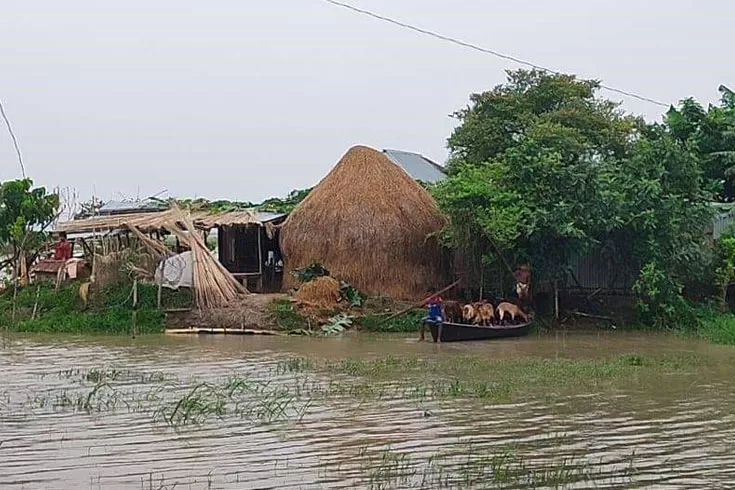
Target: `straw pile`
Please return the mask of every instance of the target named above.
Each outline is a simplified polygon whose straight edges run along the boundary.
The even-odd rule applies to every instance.
[[[247,289],[232,276],[217,259],[212,256],[189,215],[176,208],[172,208],[168,212],[168,217],[163,223],[163,228],[173,234],[185,245],[191,250],[193,261],[193,278],[196,302],[199,308],[210,308],[226,306],[240,295],[247,293]]]
[[[328,276],[321,276],[300,286],[294,297],[298,303],[307,306],[326,309],[333,308],[338,304],[340,297],[340,283],[332,277]]]
[[[147,216],[143,217],[136,215],[114,217],[116,226],[127,229],[158,259],[171,254],[161,243],[146,237],[142,230],[154,225],[156,229],[163,229],[176,236],[180,242],[192,251],[193,263],[193,281],[197,306],[201,309],[217,308],[226,306],[241,295],[248,293],[247,289],[232,276],[219,261],[212,256],[205,243],[190,214],[175,207],[163,212],[155,213],[155,217]],[[96,256],[94,274],[97,281],[113,281],[104,267],[107,259]],[[115,268],[119,271],[121,267],[116,264]]]
[[[124,255],[120,252],[114,252],[106,255],[96,254],[93,261],[91,277],[98,291],[106,287],[122,285],[126,283],[129,279],[127,274],[123,271]]]
[[[404,299],[415,299],[423,296],[428,287],[442,283],[444,271],[442,265],[440,248],[436,240],[428,236],[441,229],[446,222],[432,197],[402,169],[380,152],[362,145],[349,150],[335,167],[294,210],[282,226],[280,241],[285,260],[286,273],[284,277],[287,287],[293,287],[296,281],[287,272],[304,267],[315,261],[321,263],[336,276],[352,284],[362,292],[374,295],[386,295]]]

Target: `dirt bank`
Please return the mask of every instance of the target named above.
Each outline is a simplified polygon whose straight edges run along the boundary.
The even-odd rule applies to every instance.
[[[272,303],[277,300],[287,298],[286,294],[250,294],[227,307],[204,310],[197,309],[176,311],[166,311],[165,328],[212,327],[216,327],[232,329],[242,328],[249,329],[278,329],[272,311]]]

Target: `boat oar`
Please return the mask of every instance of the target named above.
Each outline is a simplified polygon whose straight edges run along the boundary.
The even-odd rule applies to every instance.
[[[420,302],[412,305],[384,319],[380,324],[381,325],[389,321],[405,314],[417,308],[425,305],[428,300],[435,296],[440,295],[446,292],[454,287],[460,283],[460,280],[455,281],[455,282],[441,290],[427,297]]]
[[[414,309],[425,305],[429,299],[430,299],[434,296],[440,295],[451,289],[460,283],[460,280],[457,281],[437,292],[427,297],[419,303],[416,303],[388,317],[379,323],[379,325],[383,325],[389,321],[407,313]],[[422,321],[420,333],[420,340],[423,341],[424,339],[425,325]],[[440,328],[439,335],[441,335],[441,323]]]

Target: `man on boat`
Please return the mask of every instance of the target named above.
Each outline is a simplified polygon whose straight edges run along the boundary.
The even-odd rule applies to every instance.
[[[429,297],[425,301],[428,311],[428,315],[422,319],[422,326],[420,334],[420,341],[424,341],[425,337],[424,327],[427,325],[431,326],[434,325],[438,326],[443,322],[442,315],[442,299],[440,295],[436,294],[436,289],[432,287],[429,290]]]

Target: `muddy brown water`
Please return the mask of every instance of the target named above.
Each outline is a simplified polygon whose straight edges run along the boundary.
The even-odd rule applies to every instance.
[[[502,484],[467,480],[461,460],[469,454],[505,454],[510,446],[522,448],[525,465],[552,460],[562,474],[566,465],[587,468],[584,482],[568,481],[569,488],[735,488],[735,379],[732,375],[733,349],[661,335],[615,333],[536,336],[514,340],[438,345],[417,343],[411,335],[368,336],[321,339],[261,337],[146,337],[137,339],[10,336],[0,346],[0,489],[26,489],[313,488],[410,488],[422,485],[426,488],[504,488]],[[463,355],[483,357],[589,357],[631,352],[688,352],[714,359],[716,368],[666,377],[644,389],[587,391],[556,397],[543,393],[516,403],[455,399],[431,400],[402,399],[361,400],[337,395],[310,402],[299,416],[268,422],[230,414],[175,428],[155,417],[154,406],[163,402],[150,394],[158,386],[184,394],[187,384],[218,380],[234,374],[251,379],[262,379],[270,388],[293,379],[273,371],[279,362],[295,358],[318,359],[366,358],[409,355],[440,359]],[[85,409],[73,405],[90,392],[89,374],[101,369],[128,373],[115,379],[117,389],[138,393],[126,401]],[[454,469],[425,477],[436,455],[460,461]],[[421,469],[409,478],[396,478],[396,474],[412,465]],[[319,382],[329,382],[330,373],[319,373]],[[177,378],[181,387],[165,384]]]

